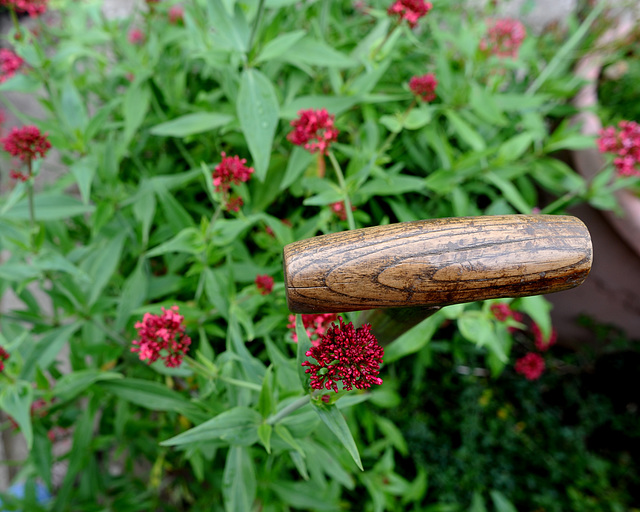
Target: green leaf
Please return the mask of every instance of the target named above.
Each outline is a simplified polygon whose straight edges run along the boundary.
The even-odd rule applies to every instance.
[[[425,105],[421,105],[420,107],[412,109],[409,113],[404,120],[403,127],[408,130],[416,130],[425,126],[430,122],[433,116],[433,109]]]
[[[502,112],[494,96],[484,87],[482,87],[475,82],[471,82],[471,86],[470,105],[474,112],[483,120],[495,126],[505,126],[507,123],[507,119]]]
[[[394,133],[398,133],[402,131],[403,127],[401,118],[399,114],[392,115],[384,115],[380,117],[380,123],[387,128],[390,132]]]
[[[33,345],[25,358],[25,362],[22,369],[20,377],[27,380],[32,378],[37,366],[42,370],[46,370],[55,360],[63,346],[70,338],[82,325],[79,321],[71,324],[49,330],[38,342]]]
[[[498,151],[497,157],[500,162],[515,162],[522,156],[532,143],[534,140],[534,135],[530,132],[524,132],[513,137],[504,142],[500,147]]]
[[[14,383],[4,384],[0,394],[0,409],[13,418],[19,426],[29,450],[31,449],[33,442],[33,434],[30,409],[33,399],[33,390],[30,382],[18,381]]]
[[[258,440],[257,429],[262,422],[260,414],[255,410],[244,407],[235,407],[199,425],[160,443],[163,446],[175,446],[218,439],[233,445],[243,445],[248,446],[253,444]]]
[[[505,362],[508,360],[506,352],[494,330],[494,326],[492,321],[476,312],[467,312],[457,319],[457,325],[463,337],[479,346],[487,347],[500,361]]]
[[[361,101],[359,97],[355,96],[302,96],[296,98],[292,101],[283,107],[280,113],[284,119],[295,119],[298,115],[298,111],[306,109],[318,109],[325,108],[330,114],[337,115],[349,109]]]
[[[151,94],[149,88],[143,84],[139,83],[128,88],[124,96],[123,106],[124,114],[124,144],[128,145],[132,138],[137,132],[145,118],[150,102]]]
[[[470,508],[469,508],[468,512],[487,512],[482,496],[478,491],[474,492]]]
[[[176,137],[183,138],[188,136],[213,130],[227,125],[234,119],[231,115],[212,112],[196,112],[198,113],[187,114],[159,124],[151,128],[150,132],[152,135]]]
[[[342,414],[338,408],[333,404],[330,405],[313,400],[311,402],[316,412],[325,424],[336,436],[347,450],[359,468],[364,471],[358,450],[352,435]]]
[[[172,390],[157,382],[134,378],[124,378],[118,380],[100,381],[99,386],[108,392],[122,399],[147,409],[154,411],[174,411],[178,413],[183,414],[189,418],[198,418],[200,415],[200,409],[187,398],[177,392]]]
[[[59,401],[64,402],[71,400],[84,391],[96,382],[123,378],[122,374],[115,372],[107,372],[97,369],[87,369],[73,372],[65,375],[58,380],[53,390],[53,394]]]
[[[93,212],[95,208],[93,205],[85,205],[79,200],[71,196],[52,193],[50,194],[40,194],[35,196],[34,204],[35,216],[36,220],[43,221],[62,220],[80,215],[89,214]],[[15,220],[29,220],[29,207],[27,199],[23,198],[14,206],[2,214],[2,217]]]
[[[443,320],[441,314],[435,313],[407,331],[399,337],[392,341],[384,350],[384,363],[390,363],[408,355],[419,351],[429,342]]]
[[[513,504],[500,492],[495,490],[490,491],[490,495],[496,510],[496,512],[517,512],[517,510]]]
[[[187,227],[181,231],[174,237],[169,240],[150,250],[146,253],[146,257],[150,258],[169,253],[178,253],[197,254],[202,253],[205,249],[205,243],[202,232],[198,229],[194,227]]]
[[[250,34],[250,30],[244,14],[240,6],[236,5],[232,16],[219,0],[208,0],[207,4],[208,8],[209,22],[209,26],[213,27],[210,33],[215,46],[243,53],[248,52],[248,45]]]
[[[522,196],[517,188],[510,182],[500,177],[496,174],[492,172],[488,172],[484,175],[488,181],[499,189],[503,195],[512,206],[522,214],[531,214],[531,207]]]
[[[237,112],[240,125],[253,158],[256,176],[260,181],[264,181],[269,164],[272,145],[279,117],[279,105],[275,89],[269,79],[257,69],[248,68],[242,74],[240,87],[237,99]]]
[[[425,180],[418,177],[395,174],[384,177],[372,179],[359,189],[358,193],[367,196],[375,196],[398,195],[413,192],[420,192],[425,186]]]
[[[229,312],[229,299],[226,293],[229,284],[228,282],[229,276],[226,268],[212,270],[208,267],[203,268],[204,282],[204,290],[208,300],[224,318],[228,318]]]
[[[312,163],[314,158],[312,154],[305,150],[301,147],[295,146],[292,151],[287,163],[287,167],[282,181],[280,185],[280,190],[284,190],[296,181]]]
[[[264,376],[258,402],[258,410],[262,417],[266,418],[275,412],[274,408],[275,402],[273,392],[273,386],[272,382],[273,378],[273,367],[271,364],[267,369],[267,370]]]
[[[286,426],[281,423],[277,423],[274,428],[277,435],[286,443],[290,446],[303,457],[305,457],[305,454],[301,445],[286,427]]]
[[[532,319],[538,326],[545,340],[550,340],[552,329],[552,325],[550,313],[552,306],[550,302],[542,296],[538,295],[537,296],[523,297],[518,299],[518,308],[530,316]]]
[[[486,147],[485,141],[476,130],[469,125],[459,114],[451,110],[445,110],[444,112],[451,125],[462,141],[463,141],[476,151],[483,151]]]
[[[95,304],[117,268],[121,258],[126,235],[123,231],[112,238],[104,240],[100,243],[94,246],[94,249],[82,263],[81,267],[89,276],[91,280],[88,302],[89,306]]]
[[[232,446],[229,450],[226,461],[223,475],[222,488],[224,499],[225,510],[228,512],[249,511],[254,509],[253,505],[256,497],[257,486],[254,463],[252,458],[246,448],[241,446]]]
[[[300,40],[283,55],[281,59],[295,65],[304,65],[325,67],[346,68],[355,66],[357,61],[322,41],[313,39],[310,37],[306,37]]]
[[[72,80],[69,77],[61,87],[62,89],[60,101],[61,112],[58,112],[65,121],[69,127],[75,132],[79,131],[84,132],[88,119],[85,105],[86,102],[80,95]]]
[[[280,57],[301,39],[306,33],[303,29],[289,33],[281,34],[274,39],[268,42],[261,51],[256,60],[257,63],[264,62]]]
[[[304,327],[301,314],[297,314],[295,322],[297,339],[297,369],[299,378],[303,391],[308,392],[310,383],[310,379],[307,373],[305,373],[305,367],[302,366],[302,363],[307,360],[306,352],[310,350],[312,346],[306,330]]]
[[[544,151],[548,153],[564,149],[569,149],[576,150],[590,148],[595,148],[595,141],[594,137],[590,135],[574,134],[569,134],[557,140],[552,140],[544,147]]]
[[[86,206],[89,202],[91,191],[91,186],[98,166],[97,161],[94,155],[88,155],[78,159],[69,167],[76,180],[82,199],[82,201]]]
[[[123,285],[122,290],[118,304],[115,324],[116,330],[122,330],[125,326],[131,315],[132,311],[141,306],[146,301],[149,284],[149,279],[146,272],[144,259],[142,257],[138,262],[133,272],[128,276]]]
[[[260,441],[264,446],[267,453],[271,454],[271,439],[273,428],[270,424],[264,423],[259,425],[257,432]]]

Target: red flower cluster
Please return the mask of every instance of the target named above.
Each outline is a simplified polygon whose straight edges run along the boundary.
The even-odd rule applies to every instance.
[[[0,5],[6,6],[13,9],[17,12],[22,13],[28,13],[30,16],[35,17],[45,13],[47,9],[48,0],[0,0]]]
[[[534,322],[531,329],[534,336],[534,343],[536,347],[540,352],[544,352],[548,350],[551,346],[557,343],[557,331],[554,329],[552,329],[549,339],[545,340],[539,326]]]
[[[172,24],[179,24],[183,22],[183,18],[184,12],[182,7],[178,5],[170,7],[168,14],[169,22]]]
[[[43,158],[51,147],[50,143],[47,139],[47,132],[43,135],[36,126],[29,125],[21,128],[14,127],[6,137],[0,140],[4,150],[10,153],[12,156],[17,157],[24,162],[29,163],[39,156]]]
[[[409,83],[409,87],[414,94],[426,102],[432,101],[436,98],[435,91],[438,82],[437,81],[434,74],[429,73],[422,76],[415,76],[410,79]]]
[[[543,357],[536,353],[530,352],[523,357],[517,360],[515,364],[515,371],[529,380],[536,380],[541,376],[545,369],[545,363]]]
[[[480,50],[487,51],[499,57],[506,57],[517,58],[519,49],[526,35],[526,30],[523,24],[518,20],[507,18],[490,21],[487,35],[480,43]]]
[[[495,303],[490,306],[491,311],[497,320],[502,322],[506,321],[509,317],[513,316],[513,312],[508,304],[504,303]]]
[[[341,382],[344,390],[369,388],[373,384],[382,384],[382,379],[378,377],[380,365],[384,354],[383,348],[379,346],[375,337],[370,331],[371,326],[367,324],[355,330],[353,323],[344,324],[342,318],[339,318],[339,325],[332,324],[325,335],[321,338],[320,343],[306,352],[305,356],[314,358],[318,364],[314,364],[309,361],[303,361],[302,366],[308,367],[304,372],[310,374],[312,389],[326,389],[338,392],[337,382]]]
[[[271,293],[273,289],[274,283],[274,278],[268,275],[258,275],[255,280],[256,287],[260,290],[262,295],[267,295]]]
[[[4,361],[6,361],[10,358],[10,354],[2,347],[0,347],[0,371],[4,371]]]
[[[135,44],[139,45],[143,44],[145,40],[145,35],[144,33],[141,29],[135,28],[128,33],[128,40],[131,44]]]
[[[416,26],[419,19],[427,14],[433,7],[431,2],[426,2],[423,0],[397,0],[389,7],[387,13],[391,16],[398,16],[400,21],[406,20],[412,29]]]
[[[290,123],[294,130],[287,135],[287,139],[295,145],[302,146],[311,153],[320,152],[322,155],[327,153],[331,143],[336,141],[339,132],[334,126],[334,122],[335,116],[329,114],[326,109],[316,110],[312,109],[300,110],[298,113],[298,119],[294,120]]]
[[[1,48],[0,51],[0,83],[4,82],[13,76],[21,68],[24,63],[23,59],[9,49]]]
[[[243,204],[242,198],[238,197],[229,197],[229,192],[232,184],[237,184],[248,181],[255,169],[246,166],[246,159],[241,159],[237,156],[231,157],[227,157],[225,152],[221,152],[222,161],[216,166],[212,175],[216,192],[222,192],[227,210],[237,212]]]
[[[334,313],[328,313],[324,314],[301,314],[303,325],[313,345],[318,344],[318,338],[324,335],[329,325],[337,319],[337,315]],[[295,315],[289,315],[289,323],[287,327],[292,330],[292,338],[297,344],[298,338],[295,329]]]
[[[640,176],[640,125],[632,121],[620,121],[618,132],[613,125],[601,130],[597,142],[600,152],[607,153],[611,153],[616,156],[613,162],[619,175],[624,176]]]
[[[184,332],[185,328],[183,324],[184,317],[178,313],[178,306],[174,306],[169,309],[162,308],[162,315],[145,314],[142,321],[135,324],[139,339],[132,342],[135,346],[131,348],[131,352],[138,353],[140,360],[148,360],[149,365],[159,358],[163,359],[166,367],[179,367],[184,355],[188,352],[191,340]]]
[[[340,220],[345,221],[347,218],[347,212],[345,206],[345,201],[338,201],[330,205],[330,210],[338,216]],[[350,210],[354,211],[357,209],[352,205]]]

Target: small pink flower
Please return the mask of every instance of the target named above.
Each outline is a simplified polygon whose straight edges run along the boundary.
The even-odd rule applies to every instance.
[[[505,303],[495,303],[490,306],[491,311],[497,320],[503,322],[513,315],[513,313],[509,305]]]
[[[605,153],[609,153],[615,156],[613,162],[619,175],[622,176],[640,176],[640,125],[633,121],[623,121],[618,124],[618,130],[612,126],[601,129],[597,142],[600,152]]]
[[[215,168],[213,174],[213,183],[217,192],[229,192],[232,183],[237,184],[248,181],[255,169],[246,166],[246,159],[241,159],[237,156],[227,157],[225,152],[221,152],[222,160]]]
[[[320,152],[322,155],[327,153],[331,143],[336,141],[338,136],[339,132],[334,126],[334,122],[335,116],[329,114],[326,109],[309,109],[298,111],[298,119],[291,121],[292,131],[287,135],[287,139],[294,144],[303,147],[311,153]]]
[[[397,0],[389,7],[387,12],[389,16],[398,16],[400,21],[406,20],[411,28],[414,28],[417,24],[418,20],[427,14],[433,7],[431,2],[426,2],[423,0]]]
[[[10,354],[2,347],[0,345],[0,371],[3,371],[5,366],[4,363],[6,361],[10,358]]]
[[[409,87],[414,94],[422,99],[423,101],[428,102],[432,101],[436,98],[435,91],[438,82],[437,81],[434,74],[430,73],[421,76],[415,76],[410,79]]]
[[[48,133],[42,135],[36,126],[29,125],[21,128],[14,127],[6,137],[0,140],[4,150],[23,161],[28,163],[35,159],[39,156],[43,158],[51,147],[50,143],[47,139]]]
[[[131,29],[128,35],[128,39],[131,44],[134,44],[139,45],[143,44],[145,40],[145,36],[144,32],[140,29],[136,28],[132,29]]]
[[[480,42],[480,50],[487,51],[499,57],[506,57],[517,58],[519,49],[526,36],[526,30],[523,24],[517,20],[509,18],[490,20],[487,34],[484,39]]]
[[[542,357],[538,354],[530,352],[523,357],[517,360],[515,364],[515,371],[529,380],[536,380],[541,376],[545,369],[545,363]]]
[[[255,283],[258,290],[260,290],[262,295],[267,295],[271,293],[273,289],[274,283],[274,278],[268,275],[258,275],[255,280]]]
[[[10,178],[15,180],[24,182],[28,180],[29,176],[29,175],[13,169],[11,169],[9,174]]]
[[[23,59],[9,49],[1,48],[0,51],[0,83],[4,82],[13,76],[22,67],[24,63]]]
[[[9,6],[7,7],[12,8],[19,13],[28,13],[32,18],[45,13],[47,9],[48,0],[0,0],[0,5]]]
[[[330,205],[330,209],[338,216],[341,221],[346,221],[347,217],[347,212],[345,206],[345,201],[338,201]],[[356,211],[356,208],[354,206],[350,206],[352,211]]]
[[[312,389],[326,389],[338,392],[337,382],[341,382],[344,390],[369,388],[373,384],[382,384],[382,379],[378,377],[384,351],[379,345],[374,335],[370,332],[371,326],[366,324],[356,330],[351,322],[345,325],[341,316],[338,325],[332,324],[325,335],[321,337],[320,342],[305,353],[306,357],[311,357],[316,360],[317,364],[305,360],[301,365],[307,367],[304,373],[309,373],[311,381],[310,385]]]
[[[329,325],[337,319],[337,315],[334,313],[328,313],[324,314],[301,314],[303,325],[313,345],[318,343],[318,338],[324,335]],[[287,327],[292,330],[292,338],[294,342],[298,343],[298,338],[295,329],[295,315],[289,315],[289,323]]]
[[[534,336],[534,343],[537,349],[542,352],[547,351],[549,348],[557,343],[557,331],[554,329],[552,329],[550,336],[548,340],[544,340],[543,335],[539,327],[536,323],[533,323],[531,329]]]
[[[183,8],[179,5],[175,5],[169,9],[168,16],[170,24],[180,24],[183,22],[184,12]]]
[[[138,353],[140,360],[147,360],[149,365],[160,358],[164,361],[166,367],[179,367],[184,355],[188,352],[191,340],[185,333],[185,328],[183,324],[184,317],[178,313],[178,306],[174,306],[169,309],[162,308],[162,315],[145,314],[142,321],[135,324],[139,339],[132,342],[131,352]]]

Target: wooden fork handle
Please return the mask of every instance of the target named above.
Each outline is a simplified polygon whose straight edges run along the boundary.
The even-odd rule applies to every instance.
[[[343,312],[383,308],[440,306],[496,298],[529,296],[565,290],[581,284],[589,273],[592,262],[592,247],[589,233],[585,225],[576,217],[541,215],[506,215],[434,219],[366,228],[319,236],[287,245],[284,249],[284,271],[288,309],[296,313]]]

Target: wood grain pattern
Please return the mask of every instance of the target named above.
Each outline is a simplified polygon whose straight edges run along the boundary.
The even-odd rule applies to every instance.
[[[506,215],[436,219],[367,228],[320,236],[287,245],[284,249],[284,269],[287,300],[290,311],[298,313],[338,312],[384,308],[445,305],[501,297],[516,297],[549,293],[571,288],[582,283],[590,271],[592,260],[592,248],[588,229],[579,219],[567,216],[530,215]]]

